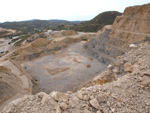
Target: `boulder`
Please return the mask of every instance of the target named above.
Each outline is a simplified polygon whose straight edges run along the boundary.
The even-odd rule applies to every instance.
[[[93,107],[97,109],[100,109],[101,108],[97,99],[95,98],[89,101],[92,106]]]
[[[149,76],[150,78],[150,70],[148,70],[144,72],[143,75]]]
[[[83,98],[83,100],[87,101],[91,98],[87,95],[85,95]]]
[[[135,44],[130,44],[129,47],[131,49],[139,47]]]
[[[66,94],[53,91],[50,95],[51,95],[51,96],[54,100],[59,101],[67,102],[69,100],[69,96]]]
[[[133,67],[131,63],[130,62],[126,62],[124,65],[124,70],[125,72],[129,72],[132,73],[133,71]]]
[[[62,102],[60,104],[60,109],[61,107],[64,111],[67,110],[68,106],[66,103]]]
[[[119,71],[119,67],[114,67],[112,71],[115,73],[118,73]]]
[[[77,95],[78,98],[82,100],[83,98],[83,96],[81,92],[78,92]]]
[[[60,106],[57,106],[56,111],[56,113],[61,113],[61,109]]]
[[[150,85],[150,77],[148,76],[144,76],[141,81],[141,84],[145,86]]]
[[[102,96],[98,96],[97,99],[99,103],[104,103],[106,101],[104,97]]]
[[[86,110],[85,108],[84,113],[93,113],[87,109]]]

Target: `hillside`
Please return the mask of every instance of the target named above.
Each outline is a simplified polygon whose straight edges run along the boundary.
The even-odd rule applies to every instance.
[[[101,13],[91,20],[90,21],[82,22],[74,26],[73,29],[77,31],[90,32],[96,32],[106,25],[112,24],[114,21],[116,17],[121,15],[122,14],[116,11],[107,11],[109,12],[105,12]]]
[[[99,33],[98,37],[91,39],[85,46],[88,51],[102,62],[109,63],[115,60],[116,57],[123,54],[127,51],[129,50],[129,45],[132,44],[137,44],[146,41],[150,40],[150,13],[149,15],[150,8],[150,4],[146,4],[146,5],[131,7],[127,7],[122,15],[117,17],[112,25],[113,26],[105,26]]]
[[[17,32],[16,30],[8,29],[0,28],[0,38],[5,37],[10,35],[14,35],[18,33]]]
[[[24,34],[29,33],[39,32],[44,31],[49,29],[56,30],[67,29],[66,25],[75,25],[73,24],[78,23],[76,20],[75,23],[73,21],[71,22],[64,20],[38,20],[34,19],[34,20],[25,21],[15,22],[10,22],[0,23],[0,27],[9,29],[13,29],[18,31],[22,31]]]
[[[122,14],[116,11],[107,11],[109,12],[104,12],[96,16],[96,17],[89,21],[84,22],[80,21],[75,21],[57,20],[39,20],[35,19],[26,21],[14,22],[10,22],[0,23],[0,27],[8,29],[14,29],[12,30],[22,31],[23,34],[28,33],[32,33],[44,31],[49,29],[54,30],[63,30],[72,29],[76,31],[91,32],[95,32],[99,30],[106,25],[111,24],[112,24],[116,17],[117,16],[121,15]]]

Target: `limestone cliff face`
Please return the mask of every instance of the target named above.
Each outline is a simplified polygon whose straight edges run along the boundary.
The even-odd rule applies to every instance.
[[[91,39],[85,46],[89,52],[99,59],[101,61],[107,63],[109,63],[114,60],[116,56],[124,54],[124,52],[128,51],[129,45],[133,43],[135,44],[148,40],[150,40],[150,4],[144,4],[146,5],[139,6],[127,7],[122,15],[117,17],[114,22],[112,26],[106,26],[102,29],[97,37],[98,38]]]

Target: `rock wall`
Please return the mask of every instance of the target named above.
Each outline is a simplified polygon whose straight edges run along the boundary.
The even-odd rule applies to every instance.
[[[139,6],[129,7],[125,9],[124,13],[116,18],[112,26],[106,26],[102,29],[97,37],[98,38],[91,39],[85,46],[89,52],[100,60],[101,62],[108,63],[112,62],[115,58],[116,56],[124,54],[125,52],[129,50],[129,45],[133,43],[136,44],[145,41],[150,40],[150,4],[144,4],[146,5]]]

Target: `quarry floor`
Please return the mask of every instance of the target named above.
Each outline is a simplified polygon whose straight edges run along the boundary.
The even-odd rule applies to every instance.
[[[76,90],[81,88],[84,83],[93,78],[103,70],[105,69],[107,65],[99,62],[99,61],[91,56],[87,53],[85,51],[83,47],[83,46],[85,42],[84,41],[80,41],[82,42],[75,43],[71,45],[67,48],[46,56],[36,59],[36,60],[23,63],[22,62],[22,66],[26,71],[28,73],[32,76],[34,85],[33,86],[33,94],[43,91],[44,92],[49,93],[52,91],[58,91],[65,92],[69,90],[72,91],[76,91]]]

